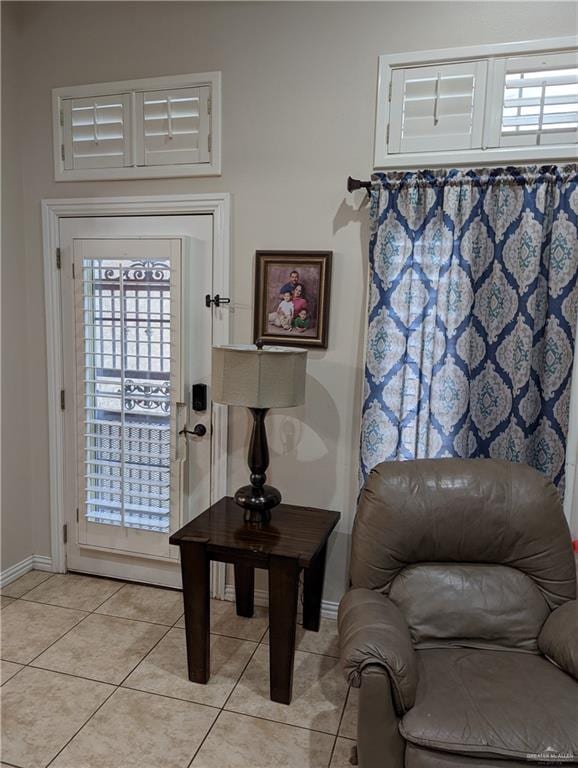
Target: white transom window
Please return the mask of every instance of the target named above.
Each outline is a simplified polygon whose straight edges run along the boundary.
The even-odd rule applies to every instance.
[[[380,56],[378,97],[375,142],[375,168],[403,168],[474,164],[503,164],[575,160],[578,136],[578,51],[575,38],[558,38],[549,40],[473,47]]]
[[[220,72],[98,84],[54,89],[53,97],[55,179],[59,181],[213,175],[220,175]]]

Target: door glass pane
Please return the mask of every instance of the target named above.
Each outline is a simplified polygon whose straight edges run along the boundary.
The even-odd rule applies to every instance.
[[[170,526],[171,450],[171,269],[169,260],[153,261],[83,258],[80,309],[82,316],[83,371],[84,386],[82,391],[83,413],[85,515],[88,522],[157,532],[167,534]]]

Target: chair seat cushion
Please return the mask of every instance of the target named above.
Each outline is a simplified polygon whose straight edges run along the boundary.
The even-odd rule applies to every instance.
[[[463,649],[430,649],[418,651],[419,677],[415,706],[404,716],[399,729],[407,741],[418,746],[455,754],[553,764],[578,763],[578,683],[542,656],[514,651]]]
[[[404,768],[530,768],[527,760],[508,760],[494,757],[490,758],[482,756],[467,756],[418,747],[408,742],[406,747]]]

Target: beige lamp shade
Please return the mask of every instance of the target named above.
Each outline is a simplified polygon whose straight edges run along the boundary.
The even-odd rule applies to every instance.
[[[264,347],[260,349],[252,345],[224,345],[212,348],[212,399],[220,403],[257,408],[283,408],[297,406],[305,402],[305,380],[307,349],[276,347]]]

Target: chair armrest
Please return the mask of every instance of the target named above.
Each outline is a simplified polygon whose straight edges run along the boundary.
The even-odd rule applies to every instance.
[[[353,687],[361,687],[361,673],[368,667],[380,669],[390,678],[396,709],[400,713],[406,713],[414,704],[418,677],[416,656],[406,621],[396,605],[388,598],[381,594],[368,589],[359,588],[350,590],[341,601],[338,616],[342,665],[346,678]]]
[[[553,611],[544,624],[538,638],[538,646],[541,652],[567,673],[578,680],[578,605],[577,600],[567,602]]]
[[[404,768],[405,741],[399,731],[399,720],[396,713],[393,689],[389,675],[375,666],[370,666],[361,674],[362,680],[358,700],[357,733],[357,748],[359,767],[364,768]]]

